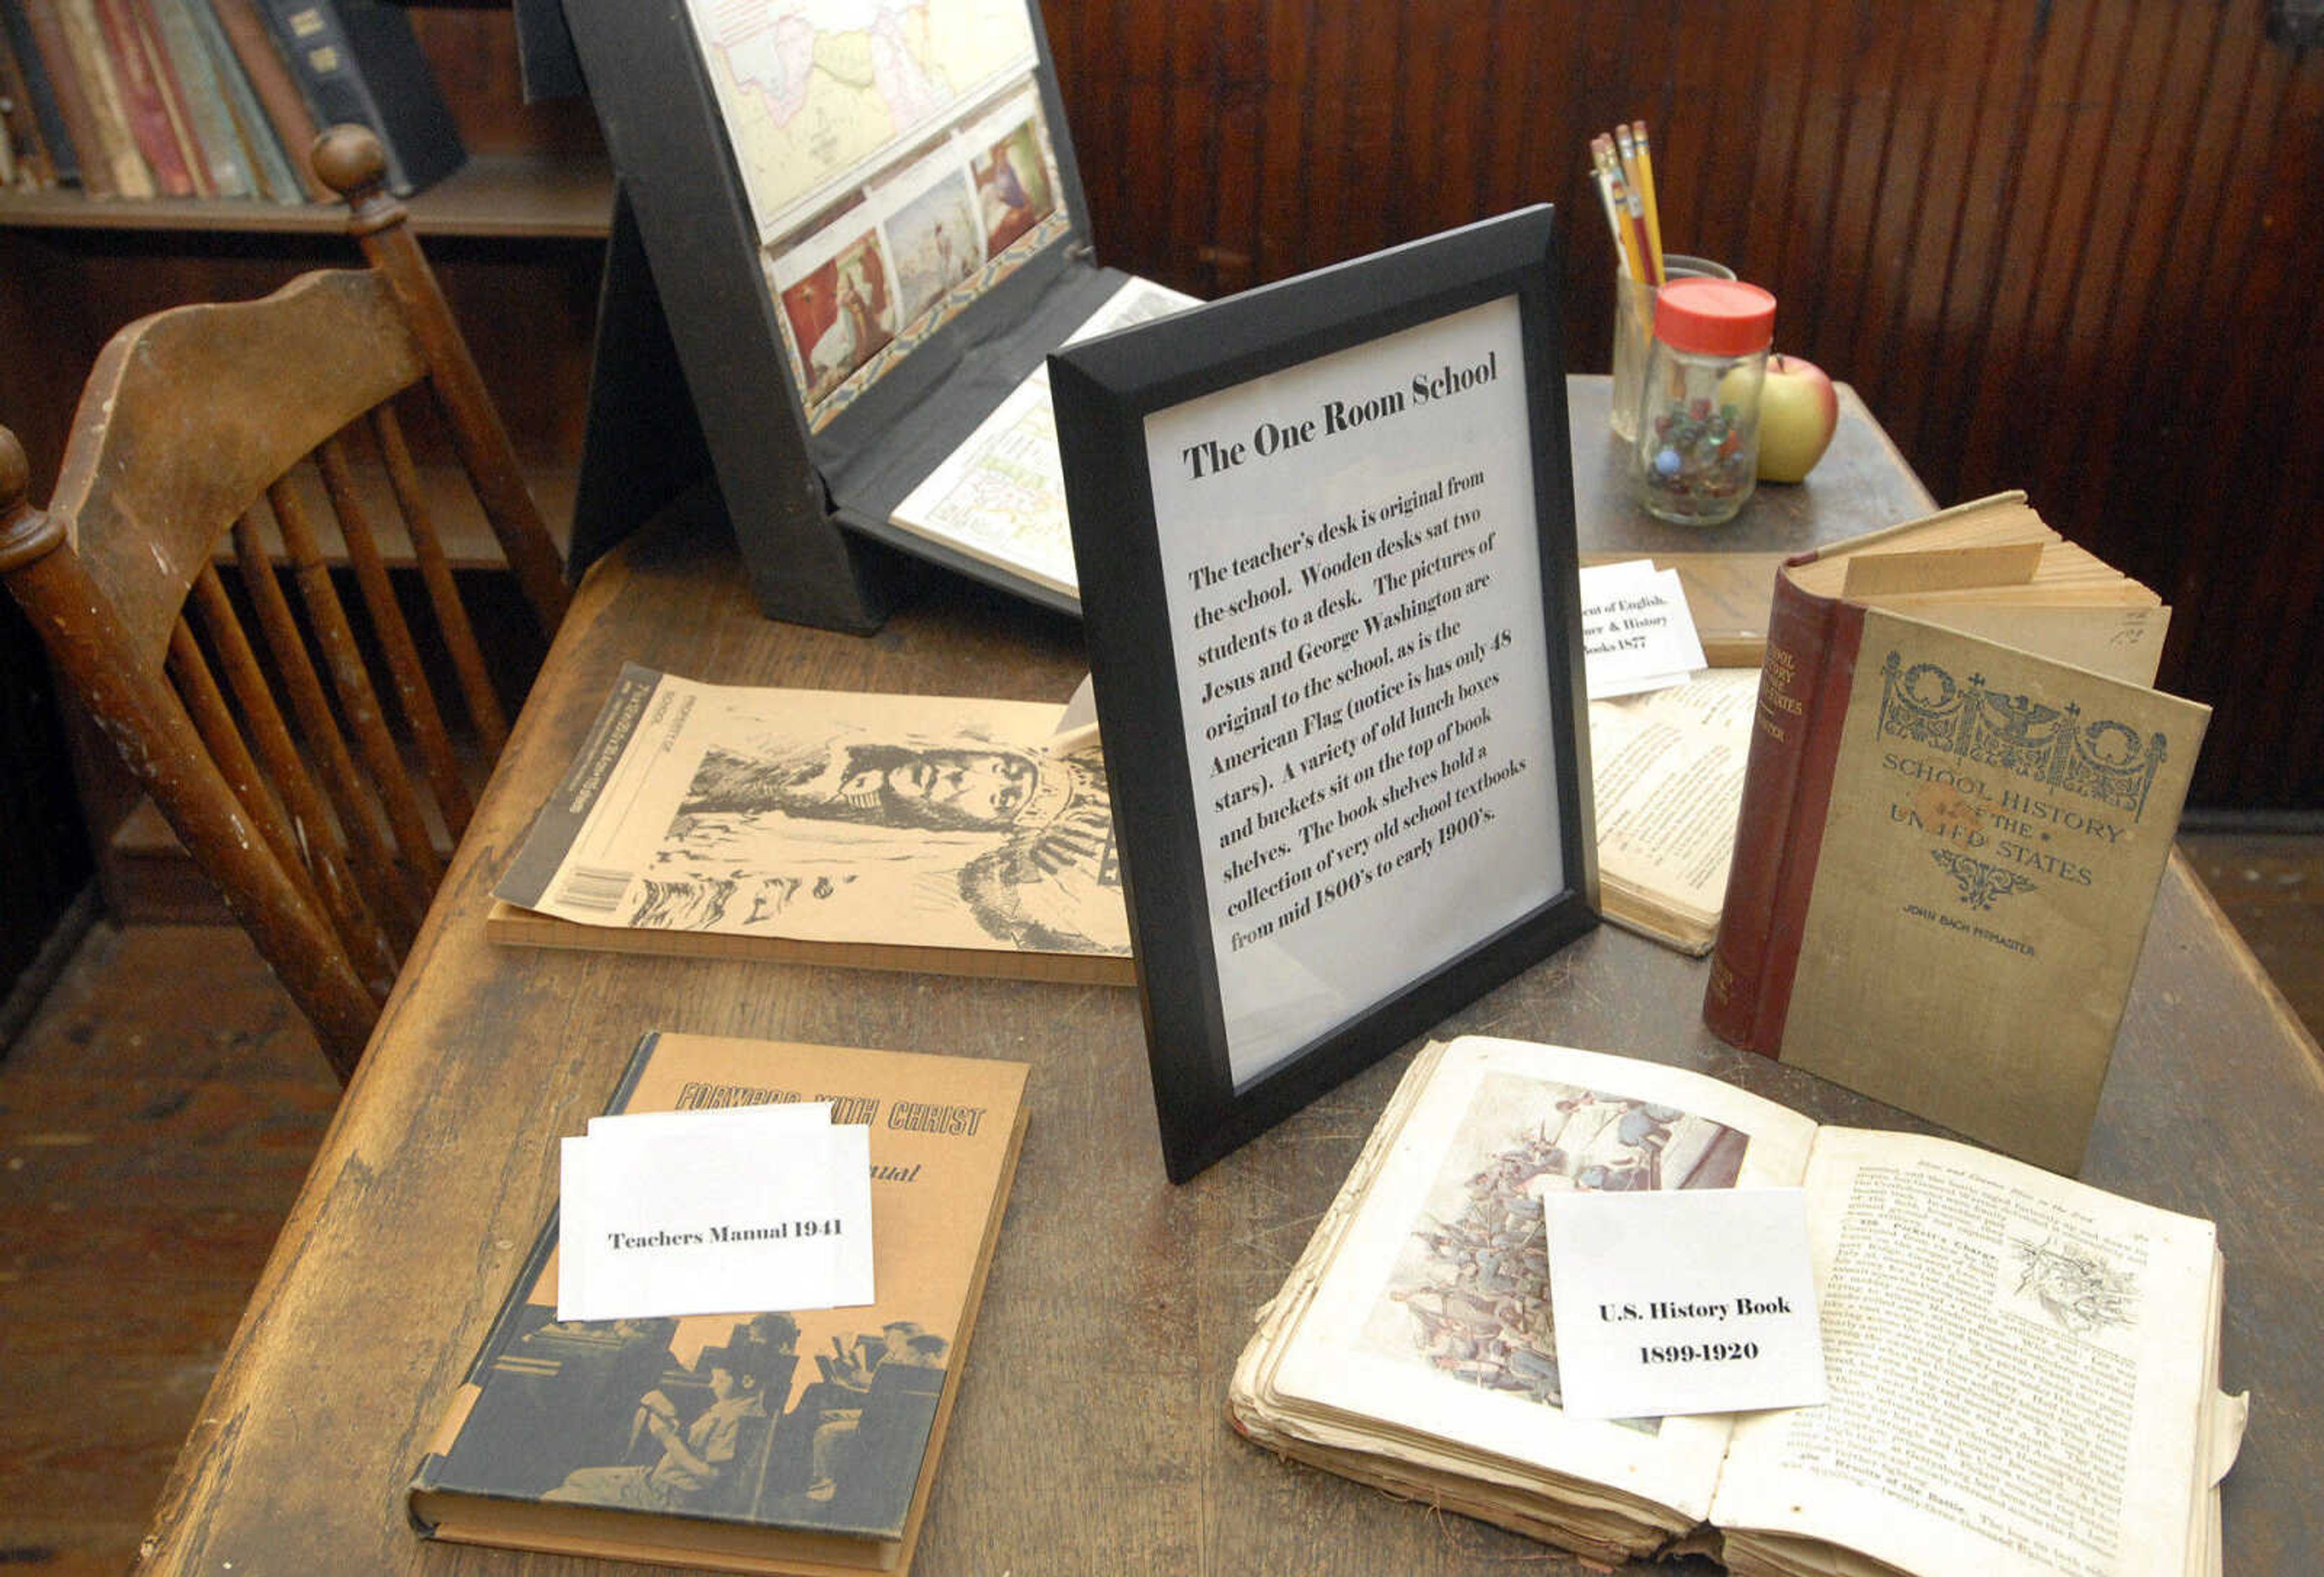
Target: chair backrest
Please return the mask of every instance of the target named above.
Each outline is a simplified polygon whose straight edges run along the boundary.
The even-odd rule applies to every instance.
[[[0,428],[0,572],[46,641],[52,660],[300,1005],[342,1078],[351,1074],[470,809],[469,787],[505,742],[507,724],[444,547],[442,523],[458,514],[485,521],[544,633],[553,632],[567,601],[559,558],[467,349],[398,204],[383,191],[384,155],[368,130],[339,126],[316,143],[316,170],[346,201],[368,267],[304,274],[263,301],[178,307],[128,325],[102,351],[81,399],[50,507],[31,507],[28,460],[14,435]],[[401,596],[382,548],[382,521],[401,524],[419,586]],[[441,432],[459,466],[421,466],[407,437],[405,416]],[[344,575],[334,575],[332,539],[344,546]]]

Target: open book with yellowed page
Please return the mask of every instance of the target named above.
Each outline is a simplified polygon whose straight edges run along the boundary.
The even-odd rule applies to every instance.
[[[1412,1064],[1347,1180],[1236,1366],[1228,1412],[1242,1434],[1292,1457],[1612,1563],[1691,1550],[1718,1554],[1735,1572],[1774,1574],[2209,1573],[2220,1570],[2218,1485],[2240,1443],[2246,1403],[2218,1392],[2223,1267],[2211,1223],[2135,1203],[1955,1141],[1830,1127],[1700,1074],[1586,1051],[1473,1036],[1425,1048]],[[1553,1192],[1803,1187],[1831,1401],[1820,1407],[1606,1422],[1563,1412],[1557,1333],[1551,1317],[1543,1199]]]
[[[1713,944],[1729,874],[1759,677],[1757,669],[1713,668],[1695,674],[1685,685],[1632,696],[1591,701],[1589,707],[1600,910],[1606,918],[1690,954],[1705,954]]]
[[[1902,614],[2142,686],[2153,685],[2171,613],[2156,593],[2047,527],[2022,491],[2012,490],[1821,549],[1809,560],[1794,560],[1783,573],[1803,590]]]

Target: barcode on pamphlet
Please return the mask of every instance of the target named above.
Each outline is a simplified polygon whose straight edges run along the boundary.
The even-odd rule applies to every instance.
[[[566,906],[610,915],[617,910],[631,881],[631,873],[626,871],[576,866],[568,873],[559,896],[559,901]]]

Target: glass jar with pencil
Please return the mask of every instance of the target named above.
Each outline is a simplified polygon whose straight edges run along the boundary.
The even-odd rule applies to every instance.
[[[1644,121],[1625,124],[1591,140],[1593,176],[1614,243],[1618,265],[1610,363],[1609,428],[1625,445],[1635,442],[1641,375],[1653,327],[1656,300],[1663,283],[1691,278],[1735,280],[1733,269],[1708,258],[1664,252],[1650,142]]]

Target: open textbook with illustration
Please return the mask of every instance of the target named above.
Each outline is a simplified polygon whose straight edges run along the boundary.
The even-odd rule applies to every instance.
[[[538,945],[663,952],[1116,983],[1131,981],[1130,950],[1103,761],[1095,749],[1059,755],[1047,749],[1063,708],[1031,703],[706,685],[626,665],[575,762],[500,881],[487,930],[495,941]]]
[[[2125,1200],[1957,1141],[1829,1127],[1702,1074],[1597,1053],[1470,1037],[1423,1049],[1236,1368],[1228,1408],[1241,1434],[1293,1457],[1612,1562],[1699,1549],[1751,1573],[2216,1572],[2219,1568],[2218,1485],[2240,1443],[2245,1403],[2218,1393],[2223,1268],[2211,1223]],[[1802,1187],[1831,1401],[1818,1407],[1604,1422],[1563,1412],[1542,1202],[1554,1192]]]

